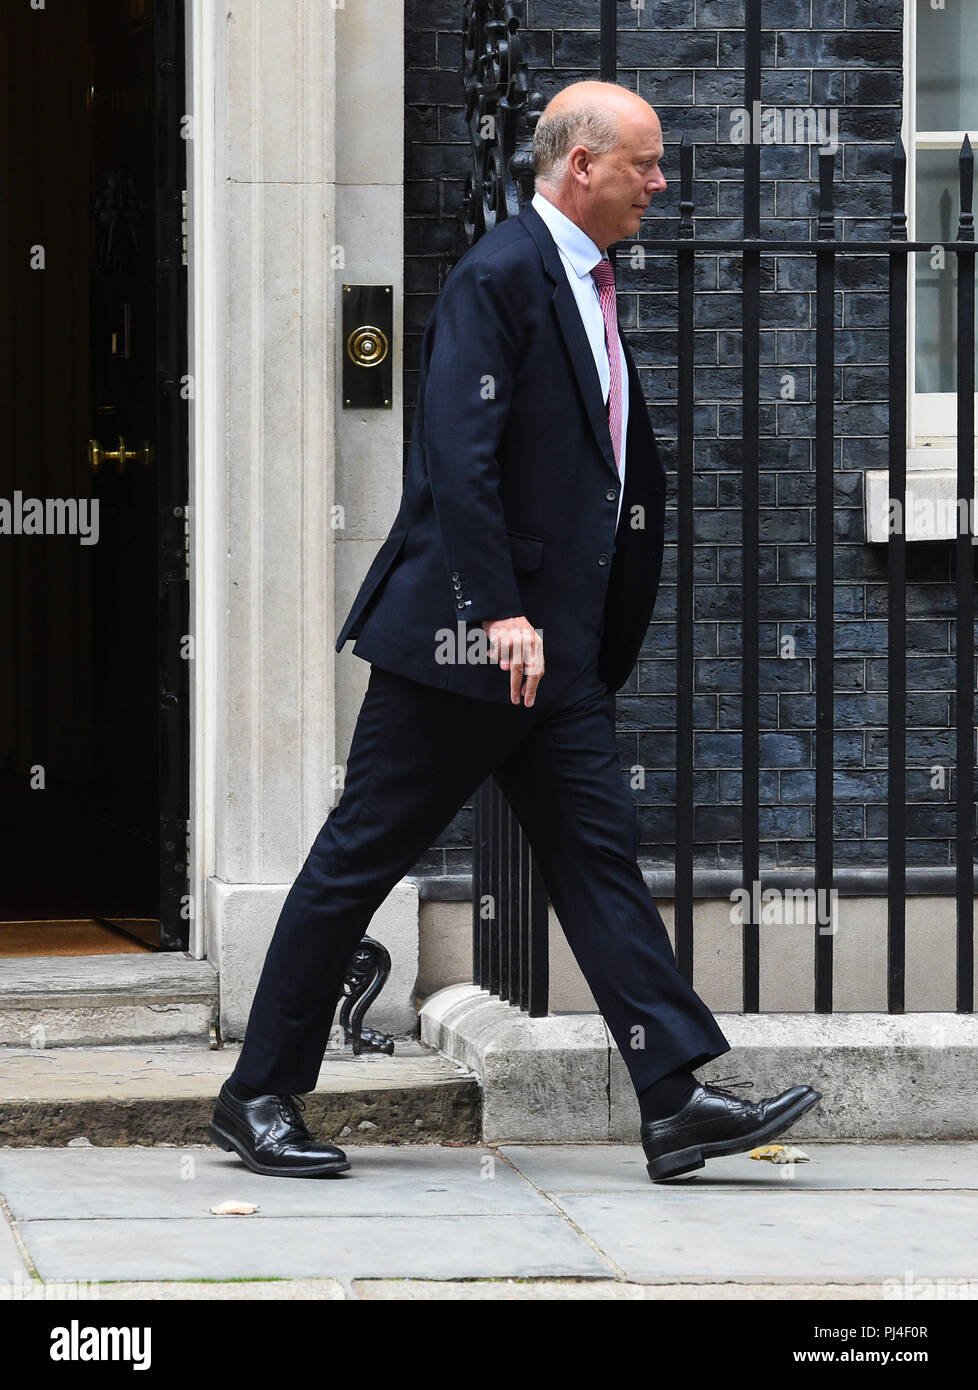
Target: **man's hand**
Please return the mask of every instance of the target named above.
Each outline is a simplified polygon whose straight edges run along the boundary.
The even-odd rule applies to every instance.
[[[543,639],[524,616],[482,622],[482,626],[489,639],[491,660],[498,661],[502,669],[511,671],[511,703],[518,704],[525,674],[524,702],[527,708],[533,705],[538,684],[544,673]]]

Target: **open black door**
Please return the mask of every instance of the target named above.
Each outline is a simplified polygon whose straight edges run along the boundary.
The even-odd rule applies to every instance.
[[[188,453],[187,303],[184,226],[186,153],[183,0],[73,0],[71,5],[3,6],[2,227],[4,258],[2,409],[7,431],[0,472],[0,639],[14,658],[0,682],[0,782],[4,859],[0,881],[0,955],[6,939],[29,943],[9,953],[46,955],[71,926],[109,929],[157,948],[182,948],[188,943],[189,640],[187,531]]]

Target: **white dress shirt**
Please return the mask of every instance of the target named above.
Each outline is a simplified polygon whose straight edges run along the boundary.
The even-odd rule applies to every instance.
[[[605,339],[605,329],[597,285],[590,272],[602,257],[600,250],[581,228],[550,202],[539,192],[535,192],[530,203],[545,222],[554,239],[579,310],[593,355],[606,408],[610,389],[610,365]],[[624,489],[629,396],[628,376],[623,349],[619,344],[619,355],[621,364],[622,408],[621,487],[618,500],[618,518],[620,518]]]

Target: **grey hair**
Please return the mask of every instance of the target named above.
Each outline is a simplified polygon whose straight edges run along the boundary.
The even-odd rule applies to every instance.
[[[622,140],[616,115],[596,105],[583,101],[571,109],[550,115],[542,114],[536,125],[532,147],[535,187],[545,183],[552,186],[561,182],[565,170],[567,158],[574,147],[580,144],[585,145],[591,154],[604,154],[617,147]]]

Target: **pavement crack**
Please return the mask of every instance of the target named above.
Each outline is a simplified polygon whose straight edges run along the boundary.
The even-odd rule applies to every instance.
[[[20,1255],[29,1273],[33,1279],[41,1280],[41,1277],[21,1235],[16,1221],[10,1208],[2,1194],[0,1194],[0,1212],[6,1219],[10,1229],[12,1237]]]
[[[541,1188],[530,1178],[504,1153],[498,1149],[492,1149],[512,1170],[520,1178],[545,1200],[562,1219],[612,1271],[617,1280],[628,1283],[628,1277],[623,1268],[598,1245],[548,1193]]]

